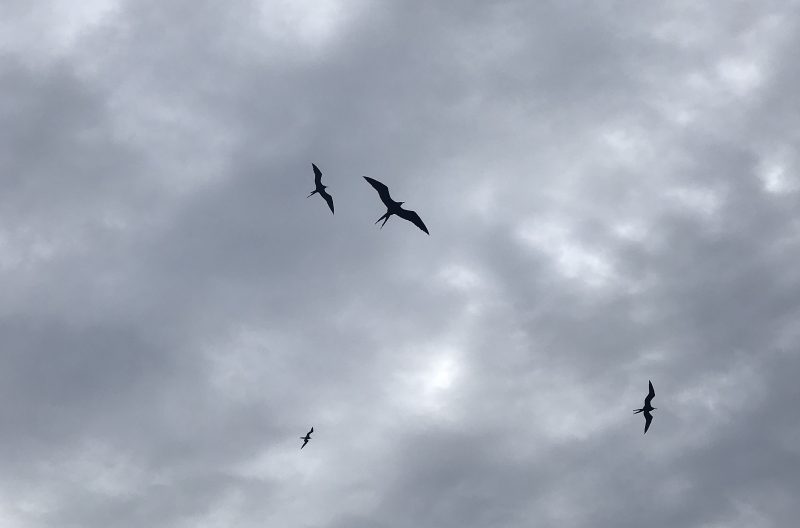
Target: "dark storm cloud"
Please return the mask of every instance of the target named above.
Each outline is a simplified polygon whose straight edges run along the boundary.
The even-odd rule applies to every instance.
[[[796,90],[797,4],[626,3],[402,2],[173,2],[92,3],[69,11],[72,26],[37,44],[16,31],[4,41],[0,145],[0,254],[2,363],[0,524],[12,526],[530,526],[783,526],[798,515],[787,490],[797,488],[798,415],[787,403],[797,399],[797,261]],[[427,222],[431,238],[396,218],[380,230],[373,223],[385,210],[364,175],[380,179]],[[8,12],[19,28],[57,25],[62,7],[43,4]],[[655,420],[646,437],[632,412],[646,394],[648,378],[657,388]],[[336,203],[336,216],[307,194],[313,183],[312,162],[320,166]],[[298,437],[314,425],[314,439],[300,454]]]

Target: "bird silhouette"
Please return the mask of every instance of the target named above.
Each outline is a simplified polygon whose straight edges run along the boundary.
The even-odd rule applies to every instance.
[[[641,409],[634,410],[634,414],[643,413],[646,421],[645,424],[644,433],[646,433],[650,426],[653,417],[652,416],[651,411],[657,409],[650,404],[655,395],[655,392],[651,381],[649,381],[649,391],[647,396],[644,401],[644,405]]]
[[[304,436],[299,438],[304,439],[303,445],[302,443],[301,450],[308,443],[311,438],[311,434],[314,432],[314,428],[312,427],[308,433]]]
[[[321,178],[322,174],[320,170],[316,165],[312,163],[313,170],[315,175],[315,190],[306,197],[308,198],[318,193],[322,196],[327,203],[332,213],[334,213],[334,207],[333,200],[330,194],[325,190],[327,186],[323,185],[321,182]]]
[[[416,212],[402,208],[401,205],[406,202],[396,202],[391,198],[388,187],[384,184],[374,179],[367,177],[363,177],[378,193],[380,198],[387,208],[387,212],[376,221],[376,224],[382,220],[381,229],[392,215],[396,215],[406,220],[411,222],[427,234],[430,234],[422,220]]]

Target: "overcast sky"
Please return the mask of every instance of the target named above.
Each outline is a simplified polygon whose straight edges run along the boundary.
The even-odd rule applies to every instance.
[[[4,528],[640,528],[785,528],[797,522],[800,481],[800,266],[800,1],[785,1],[261,0],[2,0],[0,14],[0,524]],[[386,210],[362,176],[377,178],[426,221],[431,236],[395,216],[381,230],[373,223]],[[654,421],[646,436],[638,414],[650,379],[656,387]],[[335,216],[313,191],[312,161],[320,167],[336,205]],[[301,452],[299,439],[312,425],[316,434]]]

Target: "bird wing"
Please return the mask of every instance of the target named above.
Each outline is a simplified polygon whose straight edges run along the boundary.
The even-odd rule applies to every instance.
[[[650,426],[652,419],[652,414],[648,411],[642,412],[645,417],[646,421],[644,431],[644,433],[646,433]]]
[[[319,194],[324,198],[328,205],[332,213],[334,213],[334,206],[332,196],[325,191],[324,189],[323,189],[319,191]]]
[[[308,443],[308,439],[305,439],[303,445],[302,443],[301,449]]]
[[[649,391],[648,395],[645,399],[645,404],[646,406],[650,404],[650,401],[654,398],[655,394],[654,388],[653,387],[652,382],[649,381]]]
[[[388,208],[393,201],[390,196],[388,187],[384,184],[372,178],[368,177],[363,177],[378,193],[381,199]]]
[[[313,169],[315,176],[315,184],[318,188],[321,184],[321,178],[322,174],[319,168],[313,163],[312,164]]]
[[[429,234],[429,232],[422,220],[416,212],[409,210],[402,209],[396,214],[404,219],[413,223],[414,224],[427,234]]]
[[[309,435],[314,432],[314,429],[313,426],[307,434]]]

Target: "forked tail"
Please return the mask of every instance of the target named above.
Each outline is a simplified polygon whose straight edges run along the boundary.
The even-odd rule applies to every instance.
[[[375,223],[376,224],[382,220],[383,220],[383,222],[380,227],[382,228],[388,220],[390,216],[390,213],[387,212],[387,213],[380,217]]]

